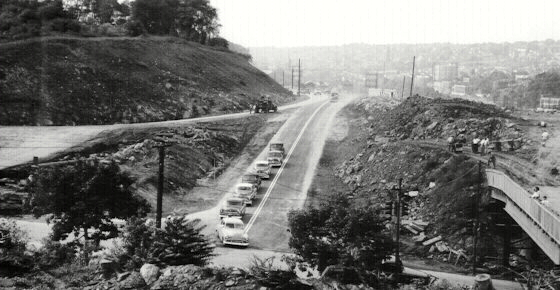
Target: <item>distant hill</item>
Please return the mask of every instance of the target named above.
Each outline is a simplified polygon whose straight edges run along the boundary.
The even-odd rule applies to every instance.
[[[248,62],[247,58],[237,53],[210,47],[172,37],[116,37],[106,38],[48,37],[0,44],[0,125],[75,125],[141,122],[188,118],[203,115],[244,110],[262,94],[270,94],[279,104],[293,99],[289,92]]]

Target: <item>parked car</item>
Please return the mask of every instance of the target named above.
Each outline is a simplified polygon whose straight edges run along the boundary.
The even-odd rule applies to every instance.
[[[269,179],[270,177],[271,172],[271,168],[268,162],[269,161],[257,161],[255,164],[255,168],[254,168],[256,172],[260,177],[262,179]]]
[[[241,183],[249,183],[254,185],[257,191],[260,188],[262,181],[259,175],[255,173],[248,173],[244,175],[243,175],[241,179]]]
[[[279,151],[269,151],[267,157],[268,162],[270,165],[271,166],[281,166],[283,162],[284,158],[284,156],[283,152]]]
[[[231,197],[226,199],[226,200],[223,204],[220,210],[220,215],[219,213],[220,218],[232,217],[239,218],[243,218],[245,214],[246,209],[246,205],[245,204],[244,199],[243,199],[236,197]]]
[[[243,199],[245,204],[248,205],[252,205],[254,200],[256,196],[257,191],[254,185],[249,183],[241,183],[236,185],[235,194],[234,192],[234,197],[242,198]]]
[[[225,245],[243,246],[245,247],[249,246],[249,240],[248,235],[244,232],[245,226],[242,220],[235,218],[223,218],[219,223],[216,230],[219,240]]]

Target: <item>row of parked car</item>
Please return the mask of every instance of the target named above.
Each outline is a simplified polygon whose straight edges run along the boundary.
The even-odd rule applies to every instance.
[[[216,231],[219,239],[224,245],[245,246],[249,246],[249,241],[247,233],[245,233],[245,226],[243,222],[247,206],[252,206],[262,184],[262,179],[270,179],[272,174],[271,171],[272,167],[281,167],[284,161],[285,153],[283,143],[271,143],[267,155],[267,159],[256,161],[253,168],[241,177],[241,181],[235,187],[234,192],[227,197],[221,207],[219,213],[220,221]]]

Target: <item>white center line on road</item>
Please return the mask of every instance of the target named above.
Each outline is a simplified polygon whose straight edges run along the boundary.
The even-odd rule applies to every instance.
[[[262,209],[273,189],[275,185],[285,166],[296,147],[308,126],[320,109],[330,102],[326,102],[318,107],[313,113],[304,125],[287,155],[285,159],[268,188],[263,198],[247,225],[245,229],[244,233],[248,233]]]

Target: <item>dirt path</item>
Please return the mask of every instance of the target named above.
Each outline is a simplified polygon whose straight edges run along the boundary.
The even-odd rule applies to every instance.
[[[495,151],[497,168],[507,172],[511,177],[515,179],[521,184],[529,189],[535,186],[549,185],[550,186],[560,186],[557,180],[543,175],[539,173],[539,167],[532,163],[522,158],[517,157],[510,154]],[[437,140],[405,140],[400,142],[412,145],[418,145],[423,147],[436,148],[444,150],[447,150],[447,143]],[[483,162],[487,165],[488,157],[473,153],[467,145],[463,154],[473,159]]]

